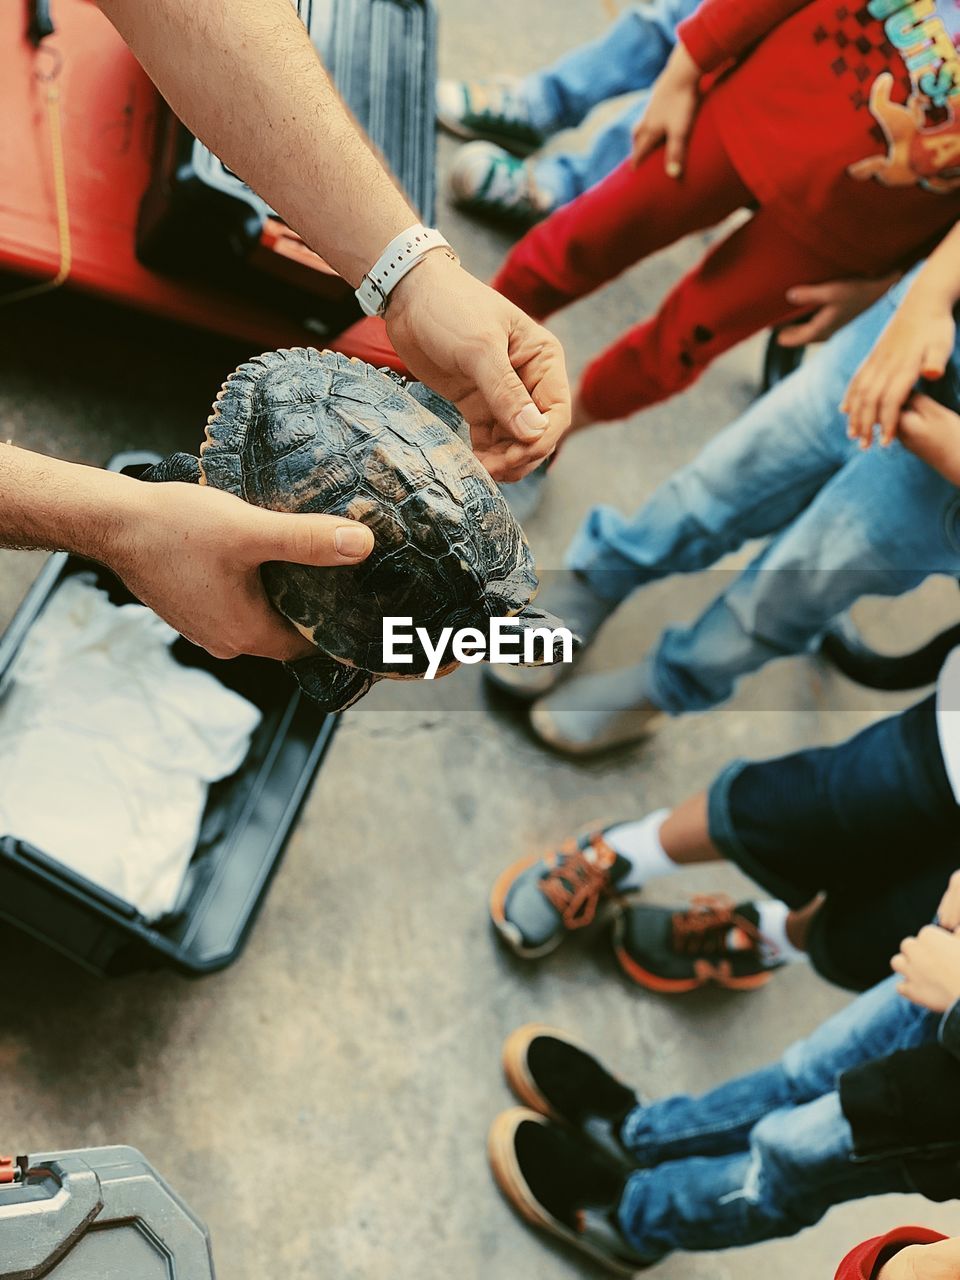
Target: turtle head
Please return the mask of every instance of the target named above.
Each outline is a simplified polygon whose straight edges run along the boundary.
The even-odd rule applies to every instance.
[[[574,633],[556,616],[529,603],[519,612],[501,625],[501,634],[508,635],[515,634],[520,637],[520,665],[544,665],[560,662],[569,662],[582,645],[581,638]]]

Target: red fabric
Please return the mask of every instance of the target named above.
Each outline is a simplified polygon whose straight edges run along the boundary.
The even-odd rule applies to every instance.
[[[807,4],[810,0],[752,0],[748,5],[741,0],[704,0],[698,10],[678,26],[678,35],[699,68],[705,73],[716,71],[727,62],[738,59],[780,23]]]
[[[348,356],[359,358],[379,368],[386,366],[407,377],[408,371],[404,363],[394,349],[387,335],[385,323],[380,317],[365,317],[342,332],[331,343],[334,349]]]
[[[881,1258],[884,1262],[901,1249],[911,1245],[935,1243],[947,1238],[940,1233],[921,1227],[901,1227],[863,1243],[850,1252],[840,1264],[834,1280],[874,1280]]]
[[[710,91],[719,130],[730,158],[744,183],[791,234],[847,267],[847,273],[881,274],[919,254],[960,216],[960,194],[948,190],[960,172],[960,117],[955,122],[952,100],[933,101],[914,89],[904,58],[889,41],[883,23],[868,12],[866,0],[813,0],[799,7],[791,0],[707,0],[680,30],[693,59],[706,70],[747,53],[737,67]],[[944,0],[939,12],[909,13],[892,0],[885,6],[901,40],[923,43],[930,39],[920,22],[938,30],[947,49],[953,46],[940,18],[949,13]],[[946,62],[939,68],[945,77],[951,68]],[[916,51],[906,43],[904,55]],[[923,69],[914,68],[919,83]]]
[[[672,395],[692,383],[717,355],[760,329],[795,315],[784,299],[790,285],[825,281],[837,275],[836,265],[785,235],[775,221],[764,210],[720,243],[671,291],[653,318],[636,327],[587,368],[579,392],[593,420],[615,420]],[[716,128],[711,102],[705,102],[690,149],[686,175],[681,182],[665,177],[661,153],[650,155],[635,171],[627,162],[593,189],[534,228],[514,247],[493,285],[524,310],[539,319],[610,280],[633,263],[685,235],[718,222],[752,199],[727,157]]]

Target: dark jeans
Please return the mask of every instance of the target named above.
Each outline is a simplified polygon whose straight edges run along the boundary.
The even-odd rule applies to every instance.
[[[810,936],[811,959],[827,979],[855,989],[865,989],[889,974],[889,961],[903,938],[933,919],[950,875],[960,864],[960,813],[944,767],[936,722],[936,700],[933,695],[904,713],[876,723],[839,746],[806,750],[763,763],[734,762],[715,780],[709,795],[709,836],[721,851],[764,888],[793,907],[801,907],[821,893],[828,895]]]

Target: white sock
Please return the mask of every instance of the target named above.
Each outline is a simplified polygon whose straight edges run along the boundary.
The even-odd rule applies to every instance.
[[[764,939],[776,949],[777,956],[785,962],[792,963],[806,958],[806,953],[794,946],[787,933],[787,921],[791,910],[784,902],[776,900],[767,900],[754,903],[759,915],[759,930]]]
[[[638,821],[621,824],[607,830],[604,835],[605,840],[617,853],[630,862],[631,868],[624,878],[618,882],[618,889],[640,888],[650,880],[676,871],[680,868],[665,852],[660,841],[660,830],[670,811],[662,808]]]

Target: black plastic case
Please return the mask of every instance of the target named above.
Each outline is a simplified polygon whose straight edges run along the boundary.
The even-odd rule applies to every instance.
[[[311,316],[331,334],[361,314],[350,287],[331,270],[298,269],[296,262],[263,250],[262,236],[273,211],[168,112],[159,121],[153,179],[141,204],[137,233],[137,255],[146,265],[169,274],[203,275],[277,305],[302,307],[309,296]],[[436,13],[433,0],[297,0],[296,7],[341,94],[382,155],[424,221],[433,222],[435,201],[435,157]]]
[[[134,909],[26,843],[0,834],[0,920],[35,936],[96,973],[110,975],[165,965],[195,976],[227,967],[239,954],[336,727],[337,717],[324,714],[305,696],[279,664],[248,657],[222,663],[182,639],[174,644],[173,653],[184,664],[201,666],[255,703],[264,714],[243,764],[234,775],[211,786],[197,847],[175,911],[161,922],[149,924]],[[92,571],[117,603],[132,599],[106,570],[66,554],[55,554],[44,566],[0,642],[0,696],[12,663],[29,630],[60,583],[70,574]],[[124,454],[111,461],[109,469],[132,473],[160,459],[154,454]]]
[[[208,1230],[136,1149],[129,1147],[112,1147],[31,1155],[16,1159],[0,1158],[0,1280],[107,1280],[114,1277],[126,1280],[215,1280]]]

